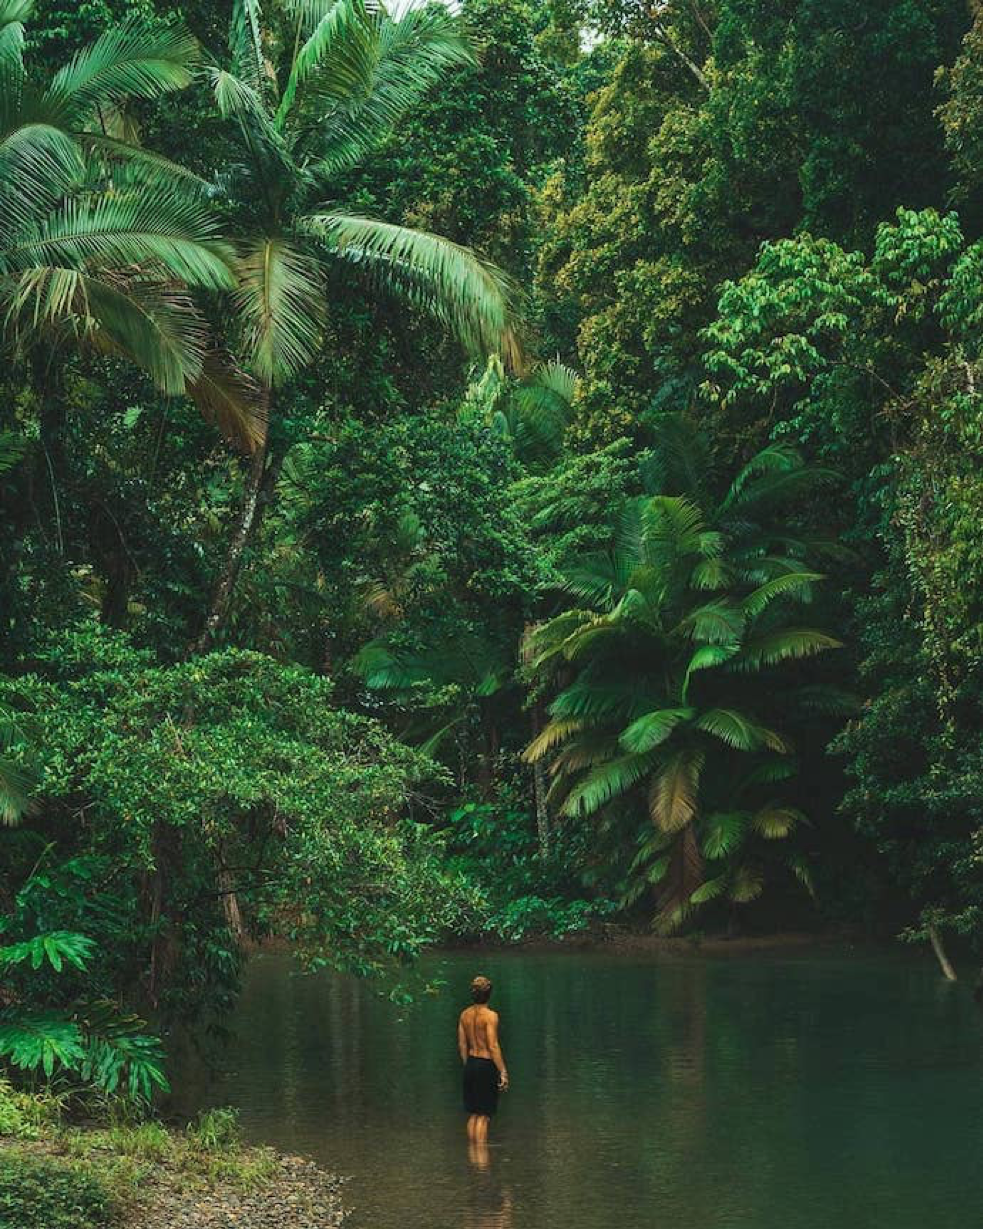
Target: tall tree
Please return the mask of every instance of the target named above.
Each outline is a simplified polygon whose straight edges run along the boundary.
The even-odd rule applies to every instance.
[[[131,101],[153,99],[187,86],[199,58],[196,41],[177,27],[129,19],[80,50],[40,89],[31,81],[24,62],[25,23],[33,0],[4,0],[0,10],[0,300],[4,310],[4,340],[28,348],[41,389],[58,386],[50,374],[63,352],[82,342],[137,363],[167,394],[190,392],[218,415],[231,437],[251,445],[259,434],[254,417],[232,397],[222,398],[205,323],[195,307],[188,289],[229,290],[234,284],[232,248],[220,238],[217,216],[207,203],[202,185],[176,165],[125,139],[122,115]]]
[[[788,699],[801,679],[782,680],[780,667],[838,646],[836,639],[800,619],[821,576],[807,566],[815,545],[792,532],[780,511],[826,473],[808,468],[793,449],[774,445],[755,456],[718,499],[713,492],[705,448],[681,420],[669,419],[663,429],[657,464],[658,487],[668,493],[632,500],[622,509],[610,550],[585,556],[567,571],[563,589],[580,603],[529,632],[525,647],[533,671],[552,696],[549,722],[527,750],[527,759],[547,762],[554,781],[550,791],[567,815],[597,815],[603,829],[628,845],[626,889],[626,901],[655,884],[660,924],[667,930],[679,925],[693,909],[718,897],[743,904],[760,894],[766,858],[760,845],[789,835],[802,818],[796,809],[774,799],[781,783],[796,772],[787,724]],[[801,690],[797,701],[820,698]]]
[[[454,18],[440,6],[407,11],[396,21],[383,7],[360,0],[340,0],[326,7],[314,0],[288,4],[276,33],[264,21],[256,0],[235,0],[230,33],[231,67],[211,73],[219,114],[237,124],[237,160],[220,177],[222,203],[238,247],[240,276],[232,325],[246,362],[261,386],[268,416],[275,419],[277,399],[315,359],[328,314],[327,274],[333,266],[343,265],[373,293],[394,294],[438,319],[471,350],[500,352],[511,363],[520,354],[507,278],[470,251],[437,235],[325,207],[334,179],[364,160],[391,131],[398,120],[450,67],[469,62],[474,54]],[[266,439],[253,455],[240,511],[195,649],[206,650],[225,622],[244,552],[275,486],[284,453]]]

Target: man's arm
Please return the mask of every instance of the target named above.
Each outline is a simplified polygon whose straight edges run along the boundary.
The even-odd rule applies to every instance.
[[[498,1032],[498,1024],[499,1018],[497,1012],[489,1011],[489,1015],[486,1028],[488,1047],[499,1073],[499,1087],[504,1091],[509,1087],[509,1078],[503,1054],[500,1046]]]
[[[466,1064],[468,1056],[468,1043],[463,1021],[463,1013],[459,1017],[457,1033],[459,1054],[461,1058],[462,1064]]]

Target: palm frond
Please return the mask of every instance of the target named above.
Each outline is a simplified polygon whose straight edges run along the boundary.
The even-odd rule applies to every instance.
[[[44,96],[44,102],[56,122],[80,128],[96,108],[116,105],[130,98],[150,99],[189,86],[199,55],[197,42],[188,32],[175,25],[150,24],[138,17],[130,17],[106,30],[92,43],[78,51],[54,76]]]
[[[272,386],[288,378],[304,367],[314,354],[323,326],[325,308],[323,283],[317,263],[282,239],[264,238],[254,242],[242,254],[239,262],[240,278],[234,299],[244,330],[244,349],[253,372],[263,383]]]
[[[706,880],[690,894],[688,903],[692,906],[704,905],[721,896],[725,893],[732,878],[727,874],[723,874],[711,879]]]
[[[666,833],[677,832],[686,827],[696,818],[699,783],[704,761],[704,752],[691,748],[683,748],[670,757],[653,778],[649,792],[649,813],[652,821],[659,830]]]
[[[627,792],[647,776],[653,769],[657,762],[655,755],[630,755],[610,760],[595,767],[587,774],[586,778],[571,790],[563,806],[563,813],[569,815],[591,815],[613,799]]]
[[[358,163],[392,132],[404,115],[436,84],[453,69],[475,63],[474,53],[457,18],[441,5],[418,6],[403,13],[397,21],[390,18],[381,7],[368,10],[361,0],[340,0],[339,9],[352,11],[348,22],[357,29],[367,16],[372,39],[372,72],[366,76],[355,52],[355,65],[346,64],[348,57],[337,40],[319,62],[319,70],[309,75],[305,91],[311,96],[308,108],[317,122],[310,150],[317,152],[321,173],[331,176]],[[349,92],[338,94],[352,66],[356,68]],[[356,49],[362,37],[360,32],[353,41]]]
[[[0,281],[0,303],[6,306],[6,326],[22,333],[41,332],[63,323],[100,351],[124,356],[147,372],[160,389],[169,394],[180,394],[199,376],[207,343],[207,330],[188,295],[162,290],[157,282],[148,283],[122,277],[110,272],[97,277],[67,269],[39,265],[28,271]]]
[[[702,713],[694,723],[694,727],[712,735],[736,750],[747,752],[764,747],[780,753],[789,750],[786,741],[775,731],[761,725],[736,710],[728,708],[714,708]]]
[[[796,571],[777,576],[761,585],[743,599],[741,605],[746,615],[751,618],[755,618],[763,612],[771,602],[780,597],[793,597],[799,600],[808,601],[811,595],[811,589],[814,584],[824,578],[822,574],[805,571]]]
[[[745,616],[740,604],[728,597],[722,597],[688,611],[678,628],[697,641],[707,644],[726,646],[739,644],[745,626]]]
[[[22,60],[25,37],[24,24],[31,15],[34,5],[33,0],[0,0],[0,86],[6,91],[17,90],[23,73],[23,64]]]
[[[608,553],[597,552],[581,556],[564,574],[562,585],[563,590],[579,600],[601,607],[609,606],[614,598],[616,590],[620,588],[619,570],[612,556]]]
[[[273,73],[263,51],[262,14],[259,0],[233,0],[229,32],[229,50],[231,55],[233,74],[241,79],[257,92],[261,92]]]
[[[212,422],[231,444],[245,452],[252,452],[265,440],[268,423],[268,403],[261,390],[249,376],[237,368],[226,355],[210,352],[203,359],[201,370],[188,384],[187,392],[208,422]]]
[[[748,903],[756,899],[761,895],[764,885],[764,878],[760,869],[751,865],[745,865],[738,868],[731,878],[729,890],[729,899],[736,903]]]
[[[708,818],[702,844],[703,853],[709,860],[716,860],[727,857],[740,848],[746,838],[751,818],[750,812],[741,810],[726,812],[716,812]]]
[[[70,135],[61,129],[19,109],[0,139],[0,233],[9,235],[37,222],[38,217],[54,209],[66,193],[81,183],[84,175],[84,164],[80,149]]]
[[[614,736],[594,731],[585,731],[563,746],[556,754],[550,765],[550,771],[554,778],[554,785],[550,791],[551,798],[557,795],[564,794],[571,788],[573,776],[588,768],[611,761],[619,752],[618,739]]]
[[[654,496],[645,502],[643,510],[643,525],[646,547],[655,553],[654,558],[671,557],[692,554],[708,557],[718,553],[721,545],[718,535],[714,534],[708,542],[707,537],[708,529],[703,512],[697,504],[684,496]]]
[[[563,720],[553,720],[547,723],[542,730],[528,745],[521,754],[524,761],[531,763],[536,762],[552,752],[560,745],[585,729],[587,723],[583,719],[575,718]]]
[[[37,784],[37,774],[29,768],[7,755],[0,753],[0,826],[12,827],[20,823],[34,808],[32,794]]]
[[[311,234],[323,240],[331,254],[356,268],[381,290],[398,295],[443,323],[468,349],[476,353],[499,353],[507,364],[517,369],[523,363],[523,351],[517,330],[516,293],[506,275],[465,248],[439,236],[356,215],[322,213],[308,217],[302,225]]]
[[[248,154],[250,170],[256,178],[260,196],[266,205],[280,198],[284,190],[296,186],[300,173],[288,144],[275,127],[261,92],[257,87],[228,71],[210,68],[208,72],[219,114],[237,124]]]
[[[621,747],[626,751],[634,753],[644,753],[650,751],[668,739],[679,724],[692,718],[696,711],[690,708],[677,707],[662,709],[647,713],[630,724],[622,733],[619,740]]]
[[[97,268],[159,265],[162,276],[209,289],[228,289],[234,284],[231,248],[219,237],[216,219],[205,203],[159,187],[121,195],[111,192],[69,198],[48,216],[7,236],[0,244],[0,273],[10,274],[45,266],[60,266],[81,271]]]
[[[655,444],[648,462],[648,478],[652,489],[668,494],[683,495],[701,504],[711,466],[708,445],[705,435],[690,415],[679,413],[662,414],[653,425]]]
[[[752,671],[783,662],[813,656],[822,652],[842,647],[841,642],[824,632],[808,628],[783,628],[748,639],[728,664],[728,668],[740,671]]]
[[[705,644],[696,649],[689,661],[683,678],[682,693],[683,700],[687,697],[692,676],[696,672],[721,666],[734,658],[739,651],[739,646],[736,642],[729,644]]]
[[[756,833],[768,840],[786,839],[796,827],[807,822],[804,813],[793,807],[771,805],[760,809],[753,815],[752,824]]]
[[[799,451],[791,445],[780,443],[771,445],[760,451],[741,469],[733,481],[721,505],[723,509],[728,509],[738,503],[750,484],[763,475],[786,474],[800,470],[804,467],[804,461]]]
[[[326,11],[304,42],[298,46],[274,119],[275,126],[282,131],[288,123],[300,93],[308,86],[320,105],[330,111],[332,104],[348,102],[353,108],[369,95],[379,63],[379,21],[376,14],[370,14],[362,0],[336,0]]]
[[[725,502],[725,510],[737,510],[742,514],[753,508],[757,515],[764,505],[782,503],[798,500],[818,486],[831,484],[839,480],[839,474],[831,469],[812,466],[800,466],[762,474],[744,485],[732,500],[730,493]]]

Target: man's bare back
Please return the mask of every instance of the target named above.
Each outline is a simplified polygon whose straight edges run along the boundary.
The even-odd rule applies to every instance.
[[[479,976],[474,979],[471,987],[474,1003],[459,1014],[457,1032],[458,1050],[464,1070],[464,1102],[468,1115],[468,1139],[474,1143],[483,1144],[487,1140],[488,1122],[496,1109],[499,1092],[509,1089],[509,1077],[499,1041],[499,1015],[486,1004],[491,993],[491,983],[487,978]]]
[[[460,1016],[460,1027],[463,1031],[467,1051],[464,1057],[470,1055],[495,1061],[491,1046],[493,1040],[497,1044],[498,1013],[486,1006],[476,1004],[464,1009]]]

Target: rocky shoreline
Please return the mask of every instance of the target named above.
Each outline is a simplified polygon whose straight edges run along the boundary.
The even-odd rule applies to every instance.
[[[326,1172],[312,1162],[296,1156],[283,1155],[276,1158],[277,1169],[264,1184],[254,1189],[242,1189],[231,1183],[214,1180],[202,1188],[194,1189],[184,1182],[175,1182],[173,1175],[153,1176],[133,1206],[127,1209],[121,1221],[121,1229],[337,1229],[345,1223],[346,1215],[342,1199],[344,1180]]]
[[[343,1199],[345,1180],[302,1157],[277,1153],[271,1149],[236,1145],[234,1150],[193,1160],[181,1149],[181,1138],[175,1134],[171,1155],[136,1155],[131,1140],[117,1145],[111,1132],[76,1129],[35,1139],[0,1138],[0,1222],[4,1229],[48,1229],[51,1212],[10,1205],[4,1193],[4,1176],[23,1167],[36,1181],[65,1183],[70,1188],[94,1182],[107,1196],[96,1220],[84,1217],[77,1223],[108,1229],[341,1229],[348,1217]],[[56,1223],[60,1228],[76,1221],[60,1219],[69,1209],[59,1205]]]

